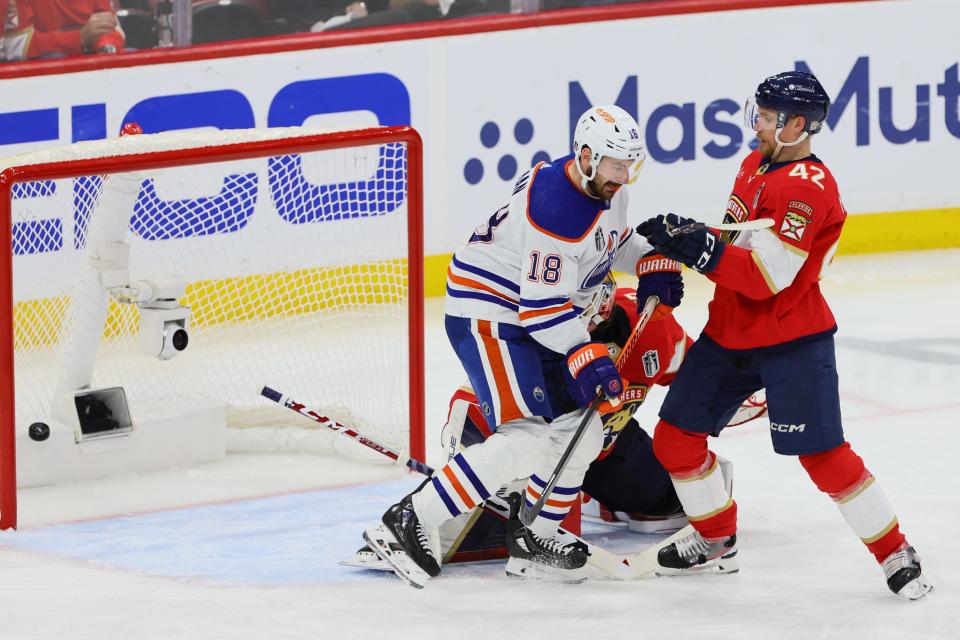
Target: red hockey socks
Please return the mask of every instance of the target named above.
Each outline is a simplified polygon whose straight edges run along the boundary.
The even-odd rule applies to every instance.
[[[708,450],[706,442],[707,434],[699,434],[686,431],[660,420],[656,428],[653,444],[655,455],[669,473],[678,496],[692,526],[705,538],[726,538],[736,533],[736,504],[726,490],[723,477],[720,473],[716,455]]]
[[[862,460],[850,447],[849,443],[845,443],[827,452],[799,457],[801,463],[819,489],[831,497],[847,522],[879,562],[898,549],[906,540],[900,531],[896,516],[883,491],[866,468]]]

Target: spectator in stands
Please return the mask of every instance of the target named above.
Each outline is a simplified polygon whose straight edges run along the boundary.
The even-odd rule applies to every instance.
[[[509,12],[509,0],[365,0],[353,2],[346,7],[344,16],[337,16],[322,24],[315,25],[311,30],[316,31],[324,31],[337,28],[354,28],[420,22],[477,15]]]
[[[116,53],[124,48],[124,35],[120,27],[110,0],[7,0],[12,7],[4,38],[4,49],[8,60],[16,60],[61,57],[83,53]]]
[[[5,29],[9,18],[8,14],[9,6],[9,0],[0,0],[0,62],[5,61],[6,60],[5,47],[3,46]]]

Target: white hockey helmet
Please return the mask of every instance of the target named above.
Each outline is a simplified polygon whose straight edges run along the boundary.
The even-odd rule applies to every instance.
[[[581,176],[581,187],[585,189],[588,182],[597,176],[601,161],[604,157],[627,162],[625,174],[621,173],[622,179],[615,180],[623,184],[632,184],[636,179],[646,157],[638,125],[631,115],[617,105],[603,105],[589,108],[580,118],[574,133],[573,150],[576,157],[575,165]],[[586,145],[591,151],[590,163],[591,171],[590,175],[585,175],[579,161],[581,151]]]

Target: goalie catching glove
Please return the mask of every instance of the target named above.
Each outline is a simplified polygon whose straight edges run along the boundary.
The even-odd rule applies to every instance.
[[[590,404],[598,391],[603,393],[614,407],[620,403],[619,397],[623,389],[623,384],[619,373],[606,345],[598,342],[588,342],[575,347],[568,352],[567,361],[568,367],[578,393],[573,394],[579,407],[584,407]]]

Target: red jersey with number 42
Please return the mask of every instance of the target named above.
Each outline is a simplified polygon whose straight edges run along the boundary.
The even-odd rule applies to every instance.
[[[812,155],[800,160],[774,164],[755,150],[743,161],[727,206],[724,222],[740,222],[761,218],[773,218],[773,227],[753,232],[725,232],[722,237],[729,243],[716,268],[708,277],[717,284],[704,332],[721,346],[731,349],[748,349],[775,345],[835,329],[835,319],[820,290],[819,279],[835,253],[846,215],[833,176],[820,160]]]

